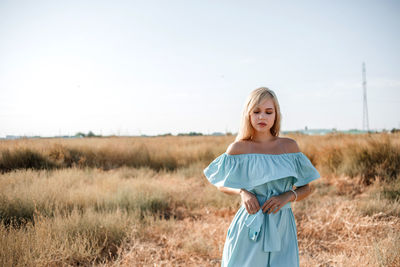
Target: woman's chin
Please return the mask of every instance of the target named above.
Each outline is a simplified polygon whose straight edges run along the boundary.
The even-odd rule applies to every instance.
[[[256,130],[261,133],[265,132],[269,132],[270,130],[270,128],[264,127],[257,127]]]

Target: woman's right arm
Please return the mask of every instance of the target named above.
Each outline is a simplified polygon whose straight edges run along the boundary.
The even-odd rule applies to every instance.
[[[242,202],[245,206],[246,209],[249,214],[252,214],[257,213],[260,208],[259,202],[258,201],[255,195],[251,193],[244,189],[237,189],[220,186],[218,189],[220,191],[230,195],[240,195],[241,197]],[[240,141],[235,141],[228,146],[226,153],[232,155],[245,153],[244,152],[246,148],[246,144],[244,142]]]
[[[251,193],[244,189],[237,189],[220,186],[218,188],[219,192],[220,191],[230,195],[240,195],[241,197],[242,203],[244,203],[246,209],[249,214],[252,214],[257,213],[260,208],[260,207],[259,203],[255,195]]]
[[[240,195],[240,190],[242,189],[237,189],[226,187],[221,186],[217,187],[219,191],[223,192],[230,195]]]

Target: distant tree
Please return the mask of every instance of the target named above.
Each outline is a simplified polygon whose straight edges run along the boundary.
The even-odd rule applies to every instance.
[[[158,135],[159,136],[172,136],[172,134],[170,133],[167,133]]]
[[[194,132],[191,132],[187,133],[178,133],[177,137],[178,136],[201,136],[204,134],[200,133]]]
[[[79,132],[74,135],[77,137],[81,137],[81,138],[86,136],[84,133],[80,132]]]
[[[87,137],[96,137],[96,136],[92,131],[89,131],[88,135],[87,133]]]
[[[191,132],[187,135],[192,136],[197,136],[202,135],[202,133],[192,132]]]

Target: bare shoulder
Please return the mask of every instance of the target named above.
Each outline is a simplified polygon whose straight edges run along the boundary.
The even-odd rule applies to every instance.
[[[283,146],[287,154],[288,153],[295,153],[300,152],[300,149],[296,141],[293,139],[285,137],[281,138],[280,139],[281,143]]]
[[[249,146],[248,141],[236,141],[232,143],[227,147],[226,153],[231,155],[242,154],[247,153],[248,149]]]

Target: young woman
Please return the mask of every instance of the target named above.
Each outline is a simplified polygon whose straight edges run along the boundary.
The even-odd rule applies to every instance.
[[[228,194],[236,194],[241,196],[242,204],[233,219],[228,229],[222,257],[221,266],[248,266],[255,267],[259,266],[284,267],[299,266],[299,258],[296,223],[291,207],[291,202],[299,201],[307,197],[311,192],[308,183],[320,177],[319,173],[306,156],[300,151],[296,142],[292,139],[279,137],[281,121],[280,107],[275,93],[268,88],[262,87],[251,92],[245,104],[242,116],[240,129],[235,141],[228,147],[226,151],[215,159],[204,169],[204,173],[208,180],[221,191]]]

